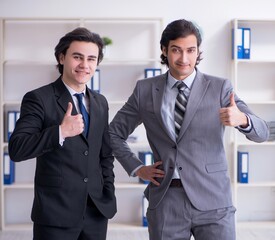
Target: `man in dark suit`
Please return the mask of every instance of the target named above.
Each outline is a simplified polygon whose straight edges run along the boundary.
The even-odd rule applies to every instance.
[[[150,182],[144,193],[149,202],[147,212],[150,240],[189,240],[192,234],[196,240],[235,240],[235,228],[234,221],[235,209],[232,202],[230,182],[226,157],[223,142],[224,129],[226,125],[235,127],[249,139],[256,142],[261,142],[268,139],[268,129],[266,123],[251,112],[247,105],[234,94],[229,80],[201,73],[196,67],[201,59],[200,47],[201,43],[201,36],[199,30],[192,22],[180,19],[170,23],[163,32],[160,43],[162,52],[161,60],[169,69],[166,74],[138,81],[134,90],[127,102],[116,115],[110,125],[111,143],[115,156],[130,176],[138,176]],[[147,137],[154,156],[155,163],[151,166],[144,166],[128,146],[126,141],[129,136],[141,122],[145,126]]]
[[[114,192],[113,160],[108,130],[108,105],[105,97],[87,88],[86,83],[90,80],[103,57],[103,42],[99,35],[91,32],[85,28],[77,28],[61,38],[55,49],[55,54],[58,64],[58,68],[61,75],[55,82],[27,93],[22,101],[20,116],[9,142],[9,153],[12,160],[17,162],[37,157],[36,165],[33,209],[31,216],[34,223],[33,231],[35,240],[105,240],[106,236],[108,218],[112,218],[116,212],[116,200]],[[82,98],[78,99],[76,94],[80,94]]]

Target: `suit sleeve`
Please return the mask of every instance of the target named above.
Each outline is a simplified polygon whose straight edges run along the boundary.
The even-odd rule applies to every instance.
[[[104,120],[104,133],[103,133],[101,149],[100,154],[100,162],[102,169],[102,173],[105,187],[113,193],[114,191],[114,171],[113,173],[114,164],[113,166],[114,158],[112,154],[112,150],[110,144],[109,128],[108,119],[108,110],[109,112],[107,100],[105,98],[104,101],[106,105],[105,109],[106,117]]]
[[[20,114],[20,118],[17,122],[14,130],[9,141],[9,152],[10,156],[13,161],[21,161],[33,158],[38,157],[43,154],[53,150],[55,148],[59,147],[59,135],[58,125],[54,125],[47,128],[43,128],[44,122],[45,110],[43,105],[43,101],[40,99],[38,95],[33,92],[29,92],[24,96],[21,107]]]
[[[265,121],[254,114],[249,108],[246,103],[239,98],[236,93],[234,93],[235,99],[236,104],[240,111],[244,113],[250,118],[252,126],[251,130],[249,132],[245,131],[243,131],[239,128],[237,129],[241,132],[246,136],[246,138],[252,141],[257,142],[263,142],[267,140],[268,140],[269,134],[269,130],[267,125]],[[233,90],[231,83],[227,80],[225,80],[223,86],[221,103],[222,101],[222,106],[225,107],[229,106],[230,102],[230,95]]]
[[[138,82],[132,94],[128,100],[125,104],[118,112],[110,124],[110,131],[109,129],[111,144],[114,155],[124,168],[127,172],[130,175],[134,169],[143,164],[138,158],[131,150],[129,146],[126,141],[129,135],[134,131],[136,127],[142,123],[141,118],[139,112],[139,82]]]

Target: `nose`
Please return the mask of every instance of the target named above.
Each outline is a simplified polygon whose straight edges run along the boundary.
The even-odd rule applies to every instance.
[[[181,56],[182,61],[185,62],[187,61],[187,53],[184,51],[182,51]]]
[[[80,64],[80,67],[84,68],[88,68],[89,64],[88,66],[88,61],[85,59],[83,59]]]

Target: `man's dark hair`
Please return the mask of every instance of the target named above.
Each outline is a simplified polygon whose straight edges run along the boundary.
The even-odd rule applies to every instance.
[[[103,49],[104,45],[103,41],[100,36],[96,33],[94,33],[85,28],[81,27],[79,27],[68,33],[66,35],[61,38],[59,42],[55,48],[55,57],[57,61],[58,62],[57,67],[61,75],[63,74],[63,65],[60,64],[59,60],[60,54],[66,55],[67,50],[70,46],[70,44],[74,41],[79,41],[90,42],[94,43],[98,46],[99,52],[97,65],[102,61],[103,57]]]
[[[165,48],[168,49],[169,43],[171,40],[175,40],[178,38],[184,38],[190,35],[195,35],[195,36],[197,40],[197,47],[199,52],[196,63],[196,65],[198,65],[202,59],[201,56],[202,52],[199,51],[199,48],[201,44],[202,40],[200,32],[198,28],[190,21],[185,20],[183,19],[179,19],[181,20],[176,20],[167,25],[162,34],[160,42],[160,47],[162,51],[164,47]],[[169,68],[169,64],[167,58],[167,57],[162,54],[161,55],[161,64],[166,64]]]

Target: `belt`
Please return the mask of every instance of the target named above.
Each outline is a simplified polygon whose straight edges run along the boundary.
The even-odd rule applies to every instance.
[[[170,182],[170,187],[183,187],[182,183],[180,179],[172,179],[171,184]]]

